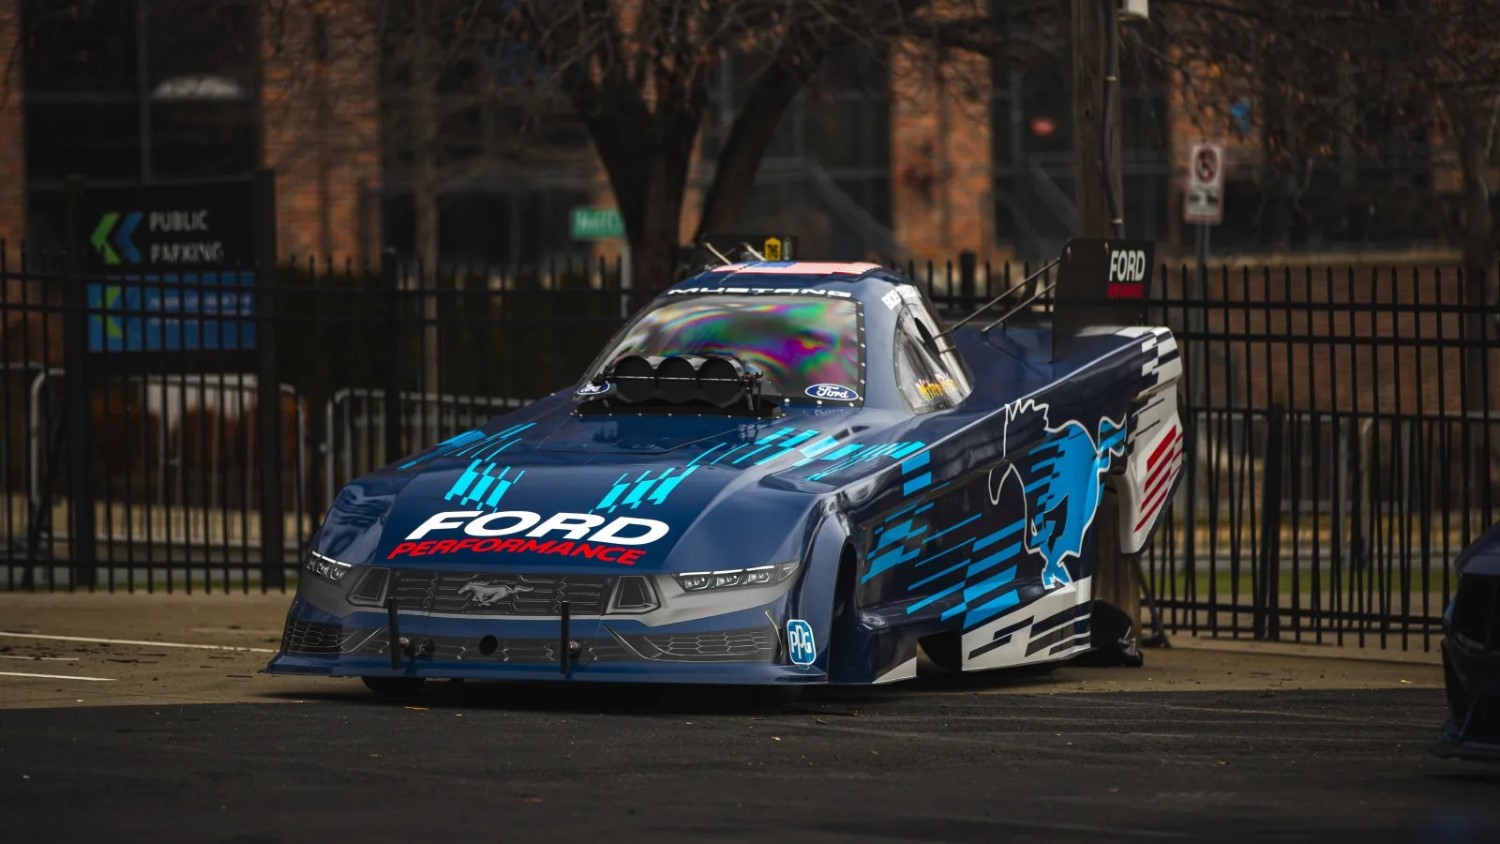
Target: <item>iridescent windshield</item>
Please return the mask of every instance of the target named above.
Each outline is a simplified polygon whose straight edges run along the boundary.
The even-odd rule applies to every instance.
[[[860,350],[858,304],[852,300],[770,295],[714,295],[668,300],[642,313],[600,358],[595,367],[602,367],[628,354],[655,355],[722,355],[736,358],[746,370],[761,371],[768,389],[794,400],[820,398],[855,402],[863,392],[864,383]]]

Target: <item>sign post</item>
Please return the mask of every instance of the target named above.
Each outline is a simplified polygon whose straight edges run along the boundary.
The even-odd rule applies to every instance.
[[[1188,183],[1183,209],[1184,222],[1195,224],[1196,267],[1192,297],[1200,305],[1189,310],[1189,331],[1200,335],[1205,327],[1202,303],[1206,290],[1206,265],[1210,244],[1210,227],[1221,223],[1223,218],[1224,155],[1225,145],[1219,140],[1198,140],[1191,145],[1188,163]],[[1204,366],[1194,365],[1190,374],[1191,400],[1194,407],[1202,407],[1204,383]],[[1200,359],[1205,346],[1201,341],[1193,345]]]
[[[1207,329],[1203,303],[1206,295],[1206,263],[1209,255],[1210,227],[1223,221],[1223,188],[1225,176],[1225,144],[1217,140],[1198,140],[1190,146],[1187,189],[1183,207],[1183,221],[1194,224],[1196,261],[1192,298],[1194,305],[1187,310],[1187,327],[1190,336],[1201,338]],[[1187,376],[1189,380],[1189,403],[1184,422],[1191,443],[1196,443],[1197,410],[1205,405],[1207,344],[1199,339],[1187,344]],[[1206,489],[1207,469],[1204,462],[1190,459],[1189,464],[1197,467],[1187,478],[1185,493],[1191,498]],[[1189,558],[1195,553],[1196,531],[1188,530],[1186,539]]]

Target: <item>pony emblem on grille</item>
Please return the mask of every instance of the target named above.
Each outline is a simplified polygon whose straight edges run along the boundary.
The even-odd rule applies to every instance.
[[[477,601],[479,606],[488,606],[497,602],[521,593],[534,591],[532,587],[526,586],[512,586],[504,584],[491,584],[472,579],[457,591],[460,596],[466,595]]]

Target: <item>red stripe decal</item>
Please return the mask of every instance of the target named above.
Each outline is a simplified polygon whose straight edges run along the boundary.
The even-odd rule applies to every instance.
[[[1174,426],[1162,440],[1148,458],[1147,466],[1148,471],[1155,467],[1158,462],[1165,451],[1178,439],[1180,428]]]
[[[1163,484],[1155,493],[1148,498],[1143,506],[1143,513],[1134,530],[1138,532],[1144,526],[1167,499],[1166,491],[1170,488],[1170,484]],[[1176,472],[1169,472],[1166,477],[1171,477]]]
[[[1183,451],[1178,448],[1173,454],[1172,458],[1163,462],[1146,480],[1144,490],[1144,495],[1148,500],[1163,481],[1172,477],[1175,473]]]

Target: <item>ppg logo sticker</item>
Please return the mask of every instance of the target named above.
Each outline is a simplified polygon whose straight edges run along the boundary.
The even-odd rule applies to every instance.
[[[842,385],[827,383],[820,383],[806,387],[805,394],[813,399],[841,401],[855,401],[859,400],[859,394],[851,388]]]
[[[804,620],[792,619],[787,621],[787,640],[789,653],[793,663],[797,665],[811,665],[816,659],[816,647],[811,626]]]

